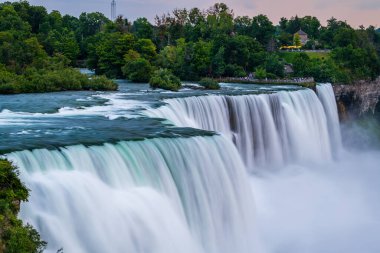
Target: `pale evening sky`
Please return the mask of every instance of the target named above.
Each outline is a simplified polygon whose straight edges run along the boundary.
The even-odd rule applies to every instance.
[[[117,14],[121,14],[130,20],[134,20],[138,17],[145,17],[152,21],[155,15],[170,11],[176,8],[185,8],[198,7],[201,9],[205,9],[217,2],[224,2],[235,11],[235,16],[240,15],[247,15],[251,17],[260,14],[266,14],[276,25],[281,17],[285,17],[289,18],[296,15],[301,16],[310,15],[318,17],[320,21],[324,24],[327,19],[333,16],[340,20],[347,20],[352,26],[357,27],[362,24],[365,26],[372,25],[376,27],[380,27],[380,0],[279,0],[227,0],[223,1],[219,0],[195,0],[191,1],[185,0],[117,0]],[[78,16],[82,12],[89,12],[98,11],[103,12],[108,18],[110,15],[110,4],[111,0],[30,0],[31,5],[44,5],[49,11],[58,10],[63,13]]]

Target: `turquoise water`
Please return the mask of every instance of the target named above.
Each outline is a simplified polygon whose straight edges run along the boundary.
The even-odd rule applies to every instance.
[[[183,127],[170,127],[162,123],[162,119],[154,119],[144,116],[144,110],[161,106],[163,99],[214,94],[236,95],[274,92],[285,89],[297,89],[297,87],[245,85],[223,84],[221,91],[207,91],[187,89],[183,89],[179,92],[171,92],[160,90],[152,91],[147,84],[138,84],[119,81],[119,91],[113,92],[68,92],[12,95],[8,96],[0,95],[0,154],[18,150],[41,148],[51,148],[70,145],[81,144],[89,145],[124,140],[131,140],[158,137],[170,137],[206,135],[213,134],[209,132]]]

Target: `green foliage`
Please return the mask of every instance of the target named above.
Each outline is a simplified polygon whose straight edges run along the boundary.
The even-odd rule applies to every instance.
[[[20,201],[27,201],[28,195],[28,190],[22,183],[18,177],[19,175],[15,167],[9,162],[3,159],[0,159],[0,251],[6,253],[42,253],[46,246],[46,242],[42,241],[37,231],[29,225],[23,225],[21,220],[17,219],[17,215],[20,207]]]
[[[63,17],[57,10],[47,14],[45,7],[31,6],[25,1],[11,3],[7,2],[0,5],[0,94],[13,94],[23,92],[40,92],[89,89],[114,90],[118,87],[112,81],[106,80],[102,77],[94,77],[90,79],[86,76],[81,74],[77,71],[68,67],[69,64],[75,65],[78,58],[81,53],[80,43],[78,33],[88,25],[88,18],[92,17],[101,20],[101,15],[97,14],[89,15],[81,15],[83,23],[74,17],[66,15]],[[97,31],[93,30],[94,34],[100,31],[99,26]]]
[[[268,54],[265,60],[265,69],[267,73],[271,73],[272,74],[276,77],[284,77],[284,64],[276,54]]]
[[[293,45],[296,46],[302,46],[301,39],[300,40],[300,36],[297,32],[294,36],[293,41]]]
[[[126,65],[122,69],[124,74],[128,77],[128,79],[134,82],[148,82],[150,79],[152,71],[152,67],[148,60],[138,57],[137,59],[133,59],[126,61]]]
[[[150,86],[155,89],[155,88],[159,88],[167,90],[177,91],[181,88],[181,84],[180,79],[175,76],[167,69],[159,69],[154,72],[149,82]]]
[[[246,75],[246,73],[242,67],[238,65],[234,64],[227,64],[225,68],[225,76],[232,77],[245,77]]]
[[[212,55],[212,42],[198,41],[191,46],[193,53],[191,64],[193,70],[200,76],[205,76],[209,75],[211,71]]]
[[[42,92],[64,91],[69,90],[116,90],[117,86],[114,82],[102,77],[95,76],[90,78],[76,70],[69,68],[65,68],[57,70],[38,70],[34,68],[28,68],[23,76],[15,76],[6,72],[0,72],[1,73],[5,73],[5,78],[6,80],[1,83],[2,80],[0,78],[0,93],[5,94],[27,93]]]
[[[283,55],[271,52],[276,51],[276,45],[301,45],[300,37],[295,33],[301,29],[308,34],[309,40],[303,47],[309,49],[334,49],[330,56],[323,52],[317,53],[307,52],[309,59],[304,60],[307,69],[298,71],[299,76],[311,75],[322,80],[351,80],[376,78],[380,73],[380,35],[373,27],[354,29],[345,22],[332,18],[328,20],[326,26],[322,26],[319,20],[312,16],[282,18],[276,27],[265,15],[258,15],[251,18],[246,16],[235,17],[234,13],[226,4],[218,3],[203,11],[197,8],[187,9],[176,9],[171,12],[155,18],[155,24],[151,24],[146,18],[138,18],[132,23],[120,16],[113,22],[100,13],[82,13],[78,18],[67,15],[62,16],[58,11],[47,12],[45,8],[40,6],[31,6],[25,1],[7,2],[0,4],[0,64],[5,64],[7,73],[3,80],[11,78],[9,72],[23,76],[27,68],[50,68],[44,63],[52,60],[48,58],[59,55],[63,66],[85,65],[99,74],[103,74],[111,78],[128,78],[141,81],[148,78],[141,74],[144,70],[149,74],[149,69],[166,68],[183,80],[198,80],[203,77],[242,77],[260,67],[266,68],[267,74],[283,78],[283,64],[303,60],[297,55]],[[139,54],[139,58],[128,62],[123,58],[131,49]],[[8,80],[6,86],[15,86]],[[2,89],[9,90],[3,83]],[[140,66],[143,70],[138,71]]]
[[[256,38],[263,46],[266,46],[274,35],[275,28],[274,27],[271,21],[269,20],[267,16],[261,14],[257,16],[252,19],[251,31],[252,37]]]
[[[224,58],[225,53],[225,49],[223,46],[219,48],[217,53],[214,56],[212,60],[212,65],[213,73],[214,75],[219,77],[223,75],[225,72],[226,64]]]
[[[133,23],[132,30],[134,34],[135,34],[137,38],[142,39],[140,38],[147,39],[153,39],[153,27],[146,18],[137,18]]]
[[[267,77],[267,73],[265,69],[266,68],[259,67],[258,69],[257,67],[255,74],[255,78],[259,79],[262,80],[260,79],[265,79]]]
[[[211,78],[203,78],[199,83],[199,84],[207,89],[216,90],[220,89],[220,87],[219,83],[215,80]]]

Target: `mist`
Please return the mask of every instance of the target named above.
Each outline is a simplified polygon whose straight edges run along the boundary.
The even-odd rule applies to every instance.
[[[268,253],[334,253],[339,252],[350,253],[363,252],[370,253],[380,252],[379,236],[380,232],[380,151],[367,149],[362,151],[350,145],[342,154],[340,158],[331,162],[322,161],[318,164],[310,164],[303,166],[288,166],[280,172],[267,172],[251,177],[251,184],[256,200],[258,229],[261,240]],[[364,129],[356,127],[348,132],[343,132],[346,138],[348,134],[356,135]],[[360,135],[354,139],[362,144]]]

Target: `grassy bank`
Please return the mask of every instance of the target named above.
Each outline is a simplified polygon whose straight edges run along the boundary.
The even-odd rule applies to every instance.
[[[330,58],[330,53],[328,52],[310,52],[306,51],[301,53],[305,53],[311,59],[315,59],[326,60]],[[295,58],[295,57],[299,56],[301,52],[278,52],[278,55],[282,58],[287,62],[289,63],[293,63]]]

